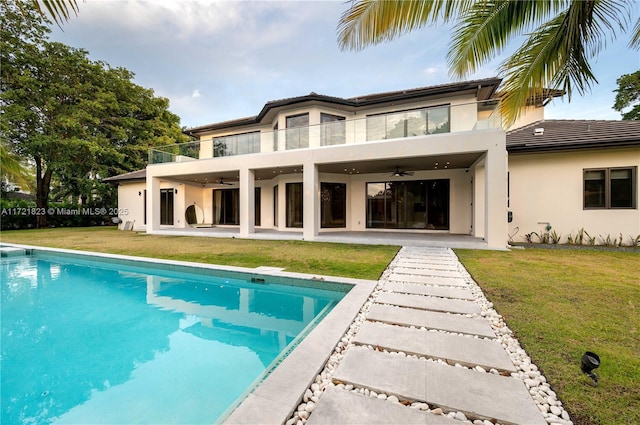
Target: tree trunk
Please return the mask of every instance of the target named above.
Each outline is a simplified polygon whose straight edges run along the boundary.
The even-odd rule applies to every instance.
[[[35,158],[36,166],[36,202],[38,209],[43,210],[47,213],[38,215],[36,224],[37,228],[47,228],[48,201],[48,198],[50,190],[50,185],[52,174],[52,170],[48,169],[42,174],[42,162],[41,158]]]

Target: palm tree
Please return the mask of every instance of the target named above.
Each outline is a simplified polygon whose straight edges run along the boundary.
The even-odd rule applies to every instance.
[[[3,139],[0,143],[0,181],[9,181],[17,185],[22,189],[30,189],[33,184],[34,180],[26,166],[24,166],[20,158],[11,152],[5,145],[5,141]]]
[[[581,95],[588,91],[597,80],[589,63],[608,42],[626,30],[632,18],[632,12],[637,5],[634,0],[451,0],[421,0],[403,1],[381,0],[355,0],[342,16],[338,25],[338,42],[342,49],[359,50],[370,45],[390,40],[406,33],[440,21],[455,24],[447,56],[451,74],[460,79],[472,73],[499,54],[513,38],[526,34],[526,39],[520,48],[500,65],[498,73],[503,79],[501,110],[506,123],[513,123],[521,110],[532,99],[544,99],[549,88],[563,90],[570,100],[574,89]],[[640,49],[640,18],[634,27],[629,47]]]

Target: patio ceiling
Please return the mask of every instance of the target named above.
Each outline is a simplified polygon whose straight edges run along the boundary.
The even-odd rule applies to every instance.
[[[464,154],[431,156],[393,159],[389,158],[381,160],[365,161],[345,161],[318,165],[319,172],[323,173],[346,174],[369,174],[392,173],[398,168],[403,171],[424,171],[469,168],[483,153],[466,153]],[[202,186],[219,184],[221,180],[226,183],[238,182],[240,173],[236,170],[230,170],[168,177],[173,181]],[[301,164],[285,167],[270,167],[255,170],[255,180],[269,180],[278,175],[289,174],[301,174],[303,170]]]

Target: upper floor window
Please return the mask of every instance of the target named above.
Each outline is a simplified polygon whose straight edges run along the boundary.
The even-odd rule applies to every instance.
[[[325,113],[321,113],[320,117],[321,125],[321,146],[344,144],[346,142],[345,137],[345,117]]]
[[[637,191],[636,184],[636,179],[637,167],[622,167],[618,168],[585,169],[583,172],[584,192],[584,209],[604,209],[627,208],[636,208]]]
[[[213,143],[214,157],[240,155],[260,152],[260,134],[259,130],[254,132],[245,133],[214,138]]]
[[[289,116],[286,117],[286,149],[308,148],[309,144],[309,114],[307,113]]]
[[[367,141],[407,137],[450,132],[450,106],[442,106],[429,108],[408,110],[391,113],[386,113],[367,116]]]

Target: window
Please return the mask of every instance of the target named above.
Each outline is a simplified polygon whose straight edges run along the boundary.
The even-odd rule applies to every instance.
[[[254,207],[254,225],[257,226],[261,226],[261,190],[260,186],[255,188]]]
[[[320,200],[321,214],[321,228],[342,228],[346,227],[346,184],[338,183],[321,183],[321,196]]]
[[[295,228],[303,228],[303,183],[286,183],[286,227]]]
[[[279,212],[278,205],[278,185],[275,185],[273,189],[273,213],[274,227],[278,227],[278,216]]]
[[[636,182],[637,167],[619,168],[587,169],[583,170],[584,194],[583,209],[605,209],[628,208],[636,208],[637,191]]]
[[[286,117],[286,150],[290,149],[307,148],[309,145],[309,116],[308,112],[303,114],[295,115]]]
[[[345,135],[345,117],[323,113],[322,112],[320,118],[321,124],[321,146],[325,146],[343,144],[346,142]]]
[[[174,225],[174,189],[173,188],[169,189],[160,189],[160,225]]]

